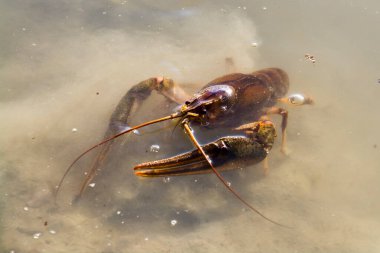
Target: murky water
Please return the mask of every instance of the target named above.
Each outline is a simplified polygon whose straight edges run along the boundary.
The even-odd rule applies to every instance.
[[[380,252],[380,143],[378,109],[380,105],[380,38],[377,29],[380,19],[380,4],[376,1],[209,1],[109,1],[16,1],[0,1],[0,58],[0,106],[1,244],[1,252],[303,252]],[[253,205],[268,216],[294,228],[286,229],[271,224],[249,211],[224,188],[214,175],[177,177],[162,179],[141,179],[134,176],[131,167],[140,162],[165,157],[180,151],[173,148],[170,129],[152,128],[140,136],[132,135],[120,141],[102,172],[77,204],[70,204],[92,159],[91,155],[78,164],[65,182],[56,205],[52,193],[64,171],[76,155],[102,138],[110,114],[120,98],[133,84],[150,77],[160,75],[170,76],[183,85],[187,91],[193,92],[210,80],[225,73],[225,57],[233,57],[239,72],[247,72],[266,67],[280,67],[287,71],[291,79],[291,92],[301,92],[312,95],[317,103],[311,107],[289,108],[288,155],[280,154],[278,140],[270,155],[270,172],[264,177],[261,165],[225,173],[226,179]],[[135,119],[135,123],[161,116],[167,108],[158,109],[163,100],[155,95]],[[184,135],[179,131],[175,131],[177,144]],[[184,137],[181,149],[191,148]],[[305,54],[314,55],[316,62],[305,59]],[[160,145],[158,152],[150,152],[150,146]]]

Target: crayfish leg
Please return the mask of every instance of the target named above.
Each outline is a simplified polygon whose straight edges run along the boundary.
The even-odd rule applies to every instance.
[[[264,116],[270,115],[273,114],[277,114],[281,116],[282,117],[281,126],[281,152],[285,154],[286,154],[286,142],[287,140],[286,135],[286,131],[288,119],[288,112],[286,109],[278,107],[271,107],[264,110]]]
[[[264,175],[267,176],[269,172],[269,158],[267,157],[265,157],[263,161],[263,167]]]

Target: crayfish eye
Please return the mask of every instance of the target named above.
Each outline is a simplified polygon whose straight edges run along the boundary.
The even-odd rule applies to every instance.
[[[188,105],[192,102],[189,101],[185,101],[185,105]]]
[[[226,102],[228,100],[227,96],[223,95],[220,97],[221,102]]]

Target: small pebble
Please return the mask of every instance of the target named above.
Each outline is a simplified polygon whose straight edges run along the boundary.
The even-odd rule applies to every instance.
[[[30,209],[26,206],[22,209],[24,209],[24,211],[28,211]]]
[[[78,131],[77,128],[72,128],[72,132],[77,132]]]
[[[90,187],[94,188],[96,184],[97,183],[92,183],[88,185],[90,186],[88,187]]]
[[[175,226],[177,224],[177,220],[171,220],[171,226]]]
[[[56,234],[56,231],[54,230],[49,230],[50,234]]]

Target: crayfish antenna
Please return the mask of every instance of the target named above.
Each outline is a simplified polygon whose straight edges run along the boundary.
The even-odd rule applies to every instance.
[[[102,164],[111,147],[112,143],[113,145],[113,140],[110,140],[110,141],[104,144],[102,148],[99,152],[92,165],[90,170],[87,172],[86,176],[81,185],[80,191],[77,197],[79,199],[82,195],[87,186],[90,182],[96,175],[96,173],[98,169]]]
[[[171,115],[157,119],[146,122],[136,126],[132,127],[127,130],[123,131],[104,140],[100,142],[86,150],[82,153],[69,165],[57,186],[56,185],[55,200],[56,200],[59,192],[62,187],[64,180],[75,164],[84,156],[91,151],[123,135],[146,126],[169,120],[176,118],[182,117],[182,114],[178,113],[173,113]],[[99,163],[95,162],[94,166],[83,182],[81,188],[79,195],[78,193],[78,198],[82,195],[86,187],[89,182],[93,177],[96,171],[97,167]],[[101,161],[105,158],[104,157],[100,157],[100,162]],[[102,152],[99,155],[105,154]]]
[[[213,172],[229,191],[236,197],[246,206],[260,216],[266,220],[276,225],[286,228],[293,228],[277,222],[267,217],[242,198],[229,184],[223,177],[216,169],[213,165],[212,162],[208,156],[198,142],[195,137],[192,130],[189,125],[187,121],[185,121],[182,123],[186,132],[189,136],[191,140],[199,151],[203,156],[206,160],[212,169]]]

